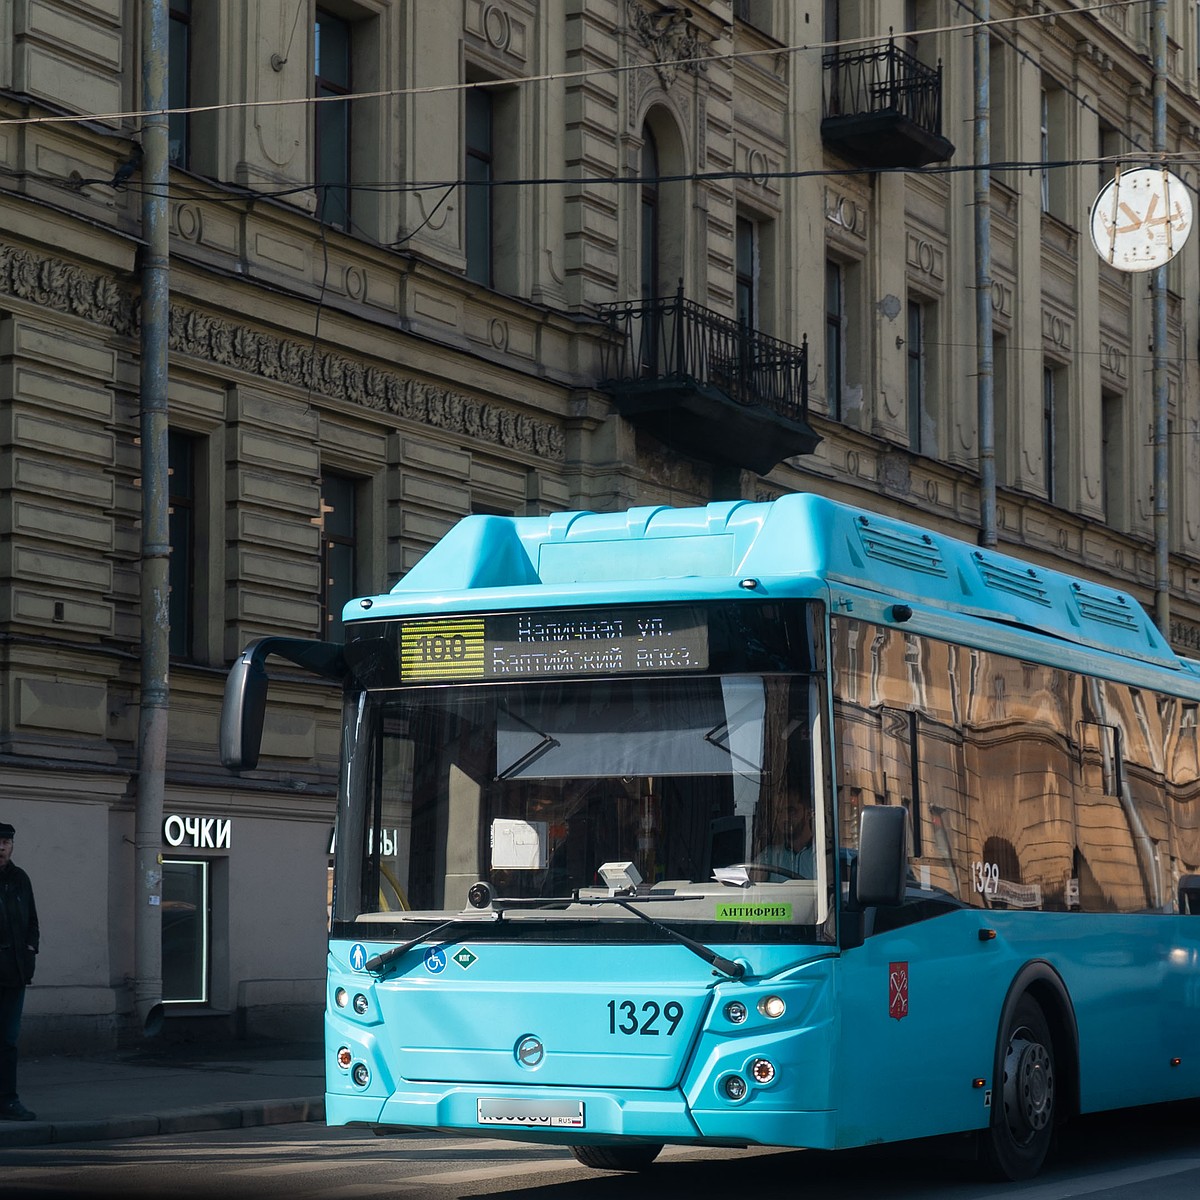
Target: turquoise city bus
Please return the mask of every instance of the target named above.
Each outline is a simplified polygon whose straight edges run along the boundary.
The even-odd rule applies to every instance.
[[[774,501],[462,519],[391,591],[346,606],[344,644],[269,637],[249,645],[229,676],[221,737],[225,765],[249,771],[258,761],[271,654],[344,684],[344,722],[328,964],[326,1113],[329,1123],[510,1137],[566,1146],[591,1167],[640,1170],[667,1144],[837,1148],[977,1130],[982,1159],[1001,1176],[1024,1178],[1039,1170],[1059,1122],[1076,1113],[1200,1096],[1200,665],[1178,658],[1129,595],[889,518],[802,493]]]

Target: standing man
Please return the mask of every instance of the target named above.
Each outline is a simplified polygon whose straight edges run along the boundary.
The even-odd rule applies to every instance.
[[[16,1084],[19,1033],[26,986],[32,981],[39,944],[39,927],[32,887],[28,875],[11,861],[15,828],[10,824],[0,822],[0,1120],[33,1120],[37,1117],[19,1101]]]

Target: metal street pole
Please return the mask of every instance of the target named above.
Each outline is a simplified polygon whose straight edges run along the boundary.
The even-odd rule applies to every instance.
[[[1163,638],[1170,639],[1169,520],[1167,340],[1167,266],[1163,265],[1154,269],[1152,281],[1153,401],[1153,519],[1155,550],[1155,622]],[[1154,0],[1152,37],[1153,41],[1153,148],[1161,167],[1167,143],[1166,98],[1167,0]]]
[[[977,407],[978,413],[978,463],[980,479],[980,545],[995,547],[997,540],[993,334],[990,227],[990,45],[989,37],[990,0],[977,0],[977,25],[974,41],[975,110],[974,133],[974,223],[976,262]]]
[[[144,1033],[155,1033],[162,1017],[161,922],[162,872],[161,857],[169,694],[169,522],[167,360],[169,306],[168,143],[168,62],[169,28],[168,0],[142,0],[143,75],[143,170],[140,376],[142,515],[140,591],[141,599],[141,664],[137,793],[135,820],[135,1008]]]

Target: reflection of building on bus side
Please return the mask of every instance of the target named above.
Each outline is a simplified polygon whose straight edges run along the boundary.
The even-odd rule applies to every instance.
[[[834,633],[841,810],[842,834],[849,837],[862,803],[901,803],[909,810],[913,823],[914,865],[923,881],[978,906],[1136,913],[1173,907],[1180,878],[1200,870],[1200,840],[1196,807],[1198,776],[1195,703],[1110,681],[1091,680],[1066,670],[954,646],[856,621],[834,619]]]

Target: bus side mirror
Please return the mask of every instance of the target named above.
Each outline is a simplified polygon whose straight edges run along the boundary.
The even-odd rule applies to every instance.
[[[219,753],[223,765],[231,770],[253,770],[257,765],[260,752],[269,678],[265,666],[267,655],[275,654],[319,677],[344,683],[348,669],[343,644],[283,637],[264,637],[249,643],[234,663],[227,678],[219,732]]]
[[[907,813],[903,807],[872,805],[861,811],[855,886],[857,903],[862,908],[877,906],[899,906],[904,900],[907,881]]]
[[[221,716],[219,739],[220,760],[229,770],[253,770],[258,764],[266,706],[268,676],[261,657],[254,653],[254,647],[248,647],[235,662],[227,678]]]

